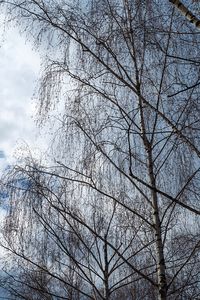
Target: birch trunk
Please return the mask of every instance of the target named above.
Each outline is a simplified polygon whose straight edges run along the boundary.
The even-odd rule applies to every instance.
[[[159,292],[158,300],[167,300],[167,289],[166,272],[163,241],[162,240],[161,226],[159,214],[158,197],[156,190],[156,182],[154,174],[154,165],[152,155],[152,146],[147,137],[146,133],[146,129],[144,115],[144,111],[143,107],[144,107],[142,99],[140,95],[140,85],[139,80],[137,80],[138,86],[139,108],[140,112],[141,128],[141,134],[143,142],[147,155],[147,160],[148,172],[150,184],[152,188],[151,191],[152,213],[152,218],[154,226],[155,245],[156,249],[156,256],[158,284],[158,294]]]
[[[108,258],[107,239],[106,241],[107,237],[108,236],[105,236],[104,253],[104,261],[105,265],[104,274],[104,298],[105,300],[109,300],[110,298],[109,281],[109,265]]]
[[[159,290],[159,300],[163,300],[167,299],[167,287],[165,267],[165,263],[164,250],[161,231],[161,226],[159,214],[158,199],[157,193],[156,190],[156,183],[153,169],[153,165],[152,152],[150,145],[149,146],[147,150],[148,150],[148,168],[150,181],[152,188],[152,193],[151,191],[152,198],[153,212],[152,210],[153,217],[153,221],[155,232],[156,247],[157,267],[158,282]]]
[[[182,5],[182,2],[178,0],[169,0],[169,2],[173,4],[181,13],[184,16],[200,30],[200,20],[189,10],[188,9],[183,3]]]

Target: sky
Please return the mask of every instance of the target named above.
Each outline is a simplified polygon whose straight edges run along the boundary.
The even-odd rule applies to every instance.
[[[4,27],[2,23],[3,18],[0,14],[0,176],[2,176],[4,170],[7,166],[15,163],[20,155],[26,151],[24,150],[28,147],[35,153],[40,152],[40,149],[45,148],[45,142],[39,134],[39,130],[36,126],[34,112],[35,103],[33,97],[34,93],[36,89],[40,73],[40,67],[41,61],[39,53],[33,49],[31,44],[25,41],[25,37],[21,37],[17,28],[11,27],[4,30]],[[1,225],[6,212],[3,208],[3,203],[1,203],[0,210],[0,221]],[[0,273],[1,271],[1,261],[4,260],[4,250],[0,247]],[[0,297],[5,296],[0,286]]]
[[[41,62],[39,54],[32,46],[30,43],[26,42],[24,37],[20,36],[19,32],[17,28],[11,27],[5,30],[2,25],[2,17],[0,21],[0,93],[0,173],[7,164],[11,164],[18,158],[21,149],[22,152],[27,146],[33,150],[37,151],[40,146],[41,140],[35,123],[34,108],[35,102],[34,104],[33,96],[36,89],[40,71],[40,66]]]

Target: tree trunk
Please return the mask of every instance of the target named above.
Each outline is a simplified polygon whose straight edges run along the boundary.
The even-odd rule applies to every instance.
[[[188,10],[186,6],[181,3],[181,1],[177,0],[169,0],[169,2],[170,2],[180,11],[183,16],[184,16],[200,30],[200,20],[189,10]]]
[[[156,189],[156,185],[155,178],[153,170],[153,166],[152,153],[150,145],[149,144],[148,155],[148,165],[150,182],[152,187],[152,191],[151,193],[152,197],[152,201],[153,211],[152,210],[153,217],[153,221],[155,233],[156,246],[157,268],[158,281],[159,291],[159,300],[165,300],[167,297],[167,284],[166,279],[165,264],[164,249],[162,240],[161,227],[159,214],[158,199]]]
[[[146,134],[146,130],[144,114],[144,104],[142,99],[140,95],[140,87],[139,76],[137,76],[137,86],[139,102],[140,117],[141,123],[141,135],[146,153],[147,153],[147,160],[148,172],[150,184],[152,188],[151,191],[152,213],[152,218],[154,226],[154,230],[156,249],[157,274],[158,278],[159,300],[165,300],[167,296],[167,286],[165,270],[165,264],[164,249],[162,240],[161,227],[159,213],[158,200],[158,196],[156,190],[156,183],[154,173],[154,165],[152,157],[152,142],[149,142]]]
[[[108,255],[107,250],[108,252],[107,245],[107,240],[106,242],[107,237],[105,236],[104,253],[104,261],[105,265],[104,274],[104,298],[105,300],[109,300],[110,296],[109,285],[109,268]]]

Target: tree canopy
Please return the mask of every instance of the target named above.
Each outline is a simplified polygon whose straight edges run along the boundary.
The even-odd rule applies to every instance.
[[[197,16],[195,20],[187,9],[195,12],[197,4],[185,5],[179,1],[95,0],[76,1],[64,0],[47,1],[38,0],[16,1],[2,1],[7,18],[16,24],[46,55],[38,95],[38,120],[41,126],[51,122],[53,136],[46,163],[27,157],[21,165],[16,165],[7,175],[5,184],[10,193],[10,205],[4,228],[4,246],[8,251],[5,287],[15,299],[137,299],[182,299],[200,299],[199,273],[200,267],[199,243],[200,149],[199,131],[200,127],[200,102],[199,98],[200,76],[200,46]]]

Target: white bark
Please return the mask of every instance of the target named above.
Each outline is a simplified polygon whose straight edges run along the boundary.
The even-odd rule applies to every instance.
[[[200,30],[200,20],[189,10],[188,9],[183,3],[182,5],[182,2],[178,0],[169,0],[169,2],[170,2],[180,11],[183,16],[184,16]]]

